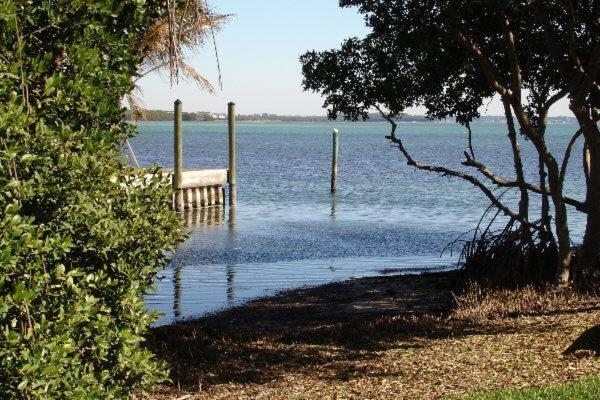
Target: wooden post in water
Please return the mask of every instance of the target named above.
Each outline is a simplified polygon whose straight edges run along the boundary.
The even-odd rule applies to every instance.
[[[235,103],[231,102],[228,105],[228,116],[229,138],[229,168],[228,172],[229,194],[229,206],[235,206],[236,202],[236,126]]]
[[[174,102],[174,160],[173,183],[173,187],[176,191],[175,196],[175,211],[184,211],[184,195],[182,186],[183,168],[183,149],[182,126],[182,103],[179,99]]]
[[[337,190],[337,176],[338,172],[339,152],[339,131],[335,128],[333,131],[333,152],[332,163],[331,186],[331,193],[335,193]]]

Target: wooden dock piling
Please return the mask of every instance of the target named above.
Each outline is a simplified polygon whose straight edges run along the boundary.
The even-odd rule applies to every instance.
[[[228,105],[228,120],[229,142],[229,169],[228,173],[229,193],[229,206],[235,206],[236,202],[236,124],[235,103],[231,102]]]
[[[182,125],[182,103],[179,99],[174,102],[174,157],[173,186],[176,192],[175,195],[175,209],[179,211],[183,210],[185,206],[184,203],[184,193],[182,185],[183,177],[183,148]]]
[[[183,169],[183,138],[182,115],[182,103],[179,99],[174,102],[174,146],[173,171],[167,171],[171,178],[174,194],[172,206],[175,211],[182,211],[212,207],[220,207],[225,205],[225,193],[224,186],[230,181],[230,204],[235,205],[235,160],[236,156],[235,135],[235,105],[230,103],[229,108],[230,112],[229,131],[229,169]],[[153,174],[148,174],[145,179],[152,179]]]
[[[338,173],[339,151],[339,132],[336,128],[333,131],[333,150],[332,163],[331,186],[331,193],[335,193],[337,190],[337,177]]]

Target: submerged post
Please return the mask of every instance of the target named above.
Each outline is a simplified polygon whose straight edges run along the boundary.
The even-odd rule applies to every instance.
[[[231,102],[228,105],[228,116],[229,138],[229,168],[228,172],[229,194],[229,205],[233,207],[236,203],[236,126],[235,103]]]
[[[339,150],[339,132],[336,128],[333,131],[333,152],[332,163],[331,186],[331,193],[335,193],[337,190],[337,176],[338,172]]]
[[[180,211],[184,210],[184,196],[182,188],[183,164],[182,158],[183,154],[182,125],[182,103],[179,99],[174,102],[174,162],[173,183],[173,187],[176,191],[175,196],[175,210]]]

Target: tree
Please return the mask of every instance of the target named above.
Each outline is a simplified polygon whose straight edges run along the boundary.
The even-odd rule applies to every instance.
[[[124,398],[166,378],[165,366],[141,346],[144,334],[155,317],[147,315],[142,297],[152,286],[157,270],[166,267],[168,253],[182,238],[179,217],[168,209],[173,189],[157,170],[155,179],[143,186],[136,184],[144,173],[127,167],[120,145],[136,131],[125,123],[121,99],[133,90],[132,78],[137,77],[142,58],[132,50],[152,25],[168,14],[167,2],[128,0],[82,1],[50,0],[30,1],[0,0],[0,233],[0,392],[3,399],[93,399]]]
[[[553,65],[559,73],[563,84],[563,88],[569,95],[570,109],[576,117],[581,128],[575,138],[583,135],[585,140],[583,169],[586,179],[587,192],[586,197],[587,212],[588,216],[585,235],[578,269],[585,275],[584,279],[597,279],[600,269],[597,264],[600,256],[600,131],[598,124],[600,117],[600,40],[598,36],[600,25],[600,4],[596,1],[555,1],[548,4],[534,3],[533,11],[542,29],[548,53]]]
[[[421,169],[466,180],[483,191],[495,208],[510,219],[500,241],[479,241],[489,247],[491,257],[497,254],[497,249],[520,248],[516,264],[523,264],[522,258],[539,267],[534,258],[543,259],[556,248],[556,266],[550,275],[561,282],[569,281],[573,261],[566,206],[595,216],[593,201],[583,202],[566,197],[563,192],[566,166],[572,146],[568,148],[562,165],[547,147],[545,133],[548,110],[557,101],[571,93],[573,86],[549,59],[548,30],[569,27],[579,35],[575,40],[582,65],[588,65],[590,72],[579,78],[582,97],[589,100],[597,81],[597,39],[593,34],[598,13],[596,2],[578,2],[573,18],[558,22],[558,10],[568,7],[567,1],[557,1],[542,11],[540,2],[524,1],[494,2],[480,1],[342,0],[339,5],[358,7],[371,31],[364,39],[353,38],[344,42],[340,49],[323,52],[309,52],[302,56],[305,89],[323,93],[331,119],[342,113],[346,119],[355,120],[366,117],[369,110],[374,108],[385,114],[392,125],[391,141],[396,144],[411,166]],[[481,179],[468,173],[439,166],[425,165],[415,160],[396,133],[394,118],[409,106],[424,105],[431,119],[453,117],[468,129],[468,148],[463,165],[474,169],[493,186],[519,189],[521,199],[518,212],[505,205]],[[471,145],[472,131],[469,123],[479,116],[478,108],[494,96],[499,96],[504,106],[514,163],[515,180],[499,176],[478,161]],[[520,136],[532,142],[540,156],[540,183],[534,184],[525,181],[518,140]],[[542,217],[533,221],[528,212],[531,192],[541,195]],[[597,128],[597,119],[590,110],[582,130]],[[597,249],[600,245],[589,233],[583,247]],[[548,198],[552,200],[554,211],[554,227],[550,226]],[[569,52],[566,41],[556,54],[559,59]],[[600,225],[588,223],[588,230],[599,231]],[[543,12],[553,12],[555,19],[544,17]],[[597,262],[595,267],[589,267],[597,273]]]

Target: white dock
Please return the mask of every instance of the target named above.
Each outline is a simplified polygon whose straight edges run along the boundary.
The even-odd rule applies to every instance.
[[[225,186],[228,182],[228,169],[186,169],[182,171],[182,179],[180,184],[178,193],[174,196],[173,202],[173,206],[177,211],[191,210],[200,208],[217,207],[221,207],[225,205]],[[174,183],[174,177],[173,170],[167,170],[171,175],[171,182]]]

